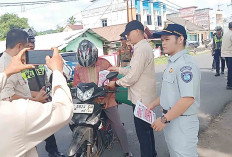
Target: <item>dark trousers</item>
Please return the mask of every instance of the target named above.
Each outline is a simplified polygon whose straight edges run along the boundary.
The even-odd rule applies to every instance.
[[[134,121],[136,132],[140,145],[141,157],[156,157],[157,155],[157,153],[155,149],[155,141],[154,136],[153,129],[152,129],[150,124],[134,116]],[[135,106],[134,104],[133,107],[133,112],[134,110]]]
[[[227,66],[228,70],[227,81],[227,86],[228,86],[232,87],[232,57],[227,57],[226,58],[225,57]]]
[[[45,140],[46,143],[45,148],[48,153],[51,153],[59,151],[58,150],[55,137],[54,134],[52,135]]]
[[[214,58],[216,65],[216,73],[220,73],[220,59],[221,61],[221,71],[224,72],[225,64],[225,59],[223,58],[221,58],[221,50],[217,49],[218,50],[215,50]]]

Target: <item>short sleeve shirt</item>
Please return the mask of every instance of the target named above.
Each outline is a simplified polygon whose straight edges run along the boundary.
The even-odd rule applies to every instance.
[[[195,101],[194,102],[186,111],[183,115],[188,115],[197,114],[200,104],[200,78],[201,80],[200,70],[197,64],[193,58],[187,52],[187,50],[183,50],[170,57],[170,58],[168,62],[168,66],[164,72],[163,76],[161,92],[160,101],[161,106],[166,110],[170,110],[177,102],[180,98],[187,97],[193,97]]]
[[[23,97],[31,97],[31,95],[27,81],[25,81],[22,77],[21,73],[18,73],[11,75],[7,80],[6,84],[2,91],[0,96],[1,98],[1,100],[10,100],[12,96],[16,94]],[[4,52],[0,59],[0,72],[3,72],[9,64],[12,58],[10,55],[5,52]]]

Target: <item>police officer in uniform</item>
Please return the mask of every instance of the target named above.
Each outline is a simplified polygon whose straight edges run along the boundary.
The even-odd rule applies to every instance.
[[[124,67],[129,65],[132,55],[132,51],[133,51],[131,46],[129,45],[127,45],[127,40],[126,36],[121,36],[120,38],[122,45],[120,49],[118,50],[117,55],[118,56],[117,61],[117,66],[120,67]]]
[[[199,121],[197,115],[200,104],[200,70],[192,56],[188,54],[186,48],[185,50],[185,45],[187,37],[185,29],[183,26],[176,24],[169,24],[160,32],[152,34],[157,38],[161,37],[164,53],[169,54],[170,56],[166,70],[164,71],[162,83],[161,93],[160,97],[155,100],[147,105],[148,109],[154,109],[156,106],[161,105],[163,109],[163,113],[162,117],[157,118],[153,124],[152,123],[152,128],[156,131],[164,130],[164,134],[165,138],[169,151],[171,157],[198,157],[197,149],[199,126]]]
[[[213,38],[213,49],[212,47],[214,59],[216,66],[216,72],[215,76],[220,76],[220,59],[221,61],[221,74],[224,74],[225,62],[225,58],[221,57],[221,53],[222,37],[222,28],[221,26],[217,26],[215,29],[216,33]]]
[[[28,69],[22,72],[22,75],[24,79],[28,81],[28,86],[29,84],[30,91],[38,92],[39,91],[43,88],[44,90],[44,86],[48,83],[48,80],[46,80],[46,74],[44,65],[37,65],[36,64],[35,69]],[[48,153],[49,153],[49,157],[64,157],[64,154],[58,151],[58,146],[57,148],[56,140],[54,134],[53,134],[45,140],[46,143],[45,148]],[[34,50],[35,46],[35,37],[31,35],[31,36],[28,37],[28,47],[32,50]]]

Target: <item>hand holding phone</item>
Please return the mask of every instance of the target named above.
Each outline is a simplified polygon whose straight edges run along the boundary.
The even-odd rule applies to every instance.
[[[53,55],[53,50],[27,50],[26,53],[26,64],[34,64],[32,65],[46,64],[46,56],[52,57]]]
[[[63,72],[63,63],[64,65],[62,57],[58,52],[58,48],[52,48],[54,52],[53,57],[51,58],[47,56],[46,59],[46,63],[49,69],[53,70],[51,71],[57,70],[61,72],[62,74]]]

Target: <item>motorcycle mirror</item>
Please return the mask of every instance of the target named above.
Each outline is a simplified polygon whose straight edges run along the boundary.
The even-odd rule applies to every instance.
[[[110,81],[118,76],[118,72],[111,72],[105,77],[110,80]]]

